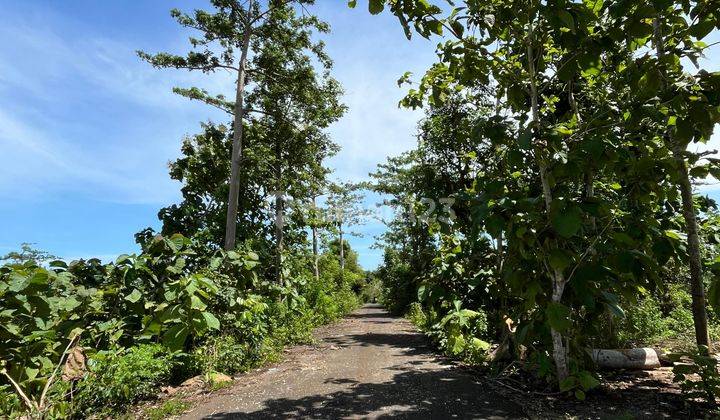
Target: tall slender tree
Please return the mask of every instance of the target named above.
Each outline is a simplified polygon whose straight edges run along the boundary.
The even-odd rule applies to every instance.
[[[193,50],[184,56],[165,53],[149,54],[142,51],[137,51],[140,57],[158,68],[173,68],[212,73],[223,70],[234,74],[235,80],[234,100],[228,101],[224,95],[211,95],[207,91],[197,88],[174,88],[175,92],[191,99],[198,100],[219,108],[231,114],[233,119],[231,162],[227,205],[224,247],[229,250],[235,247],[237,232],[238,206],[241,194],[241,177],[243,166],[243,133],[246,116],[254,111],[245,106],[249,76],[255,77],[273,70],[252,63],[256,66],[250,66],[252,52],[262,47],[268,31],[275,29],[276,22],[269,19],[277,9],[286,9],[295,4],[310,4],[313,0],[271,0],[265,3],[255,0],[211,0],[214,11],[195,10],[191,15],[175,9],[170,14],[183,26],[200,32],[201,38],[191,37],[190,42]],[[261,32],[264,36],[255,36]]]

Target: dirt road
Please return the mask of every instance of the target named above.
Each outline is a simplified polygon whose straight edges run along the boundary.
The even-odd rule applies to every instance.
[[[338,323],[319,329],[316,333],[317,343],[311,346],[302,346],[291,349],[283,362],[273,367],[244,375],[236,385],[212,395],[183,417],[189,419],[207,418],[216,419],[239,418],[263,419],[268,418],[414,418],[480,418],[495,419],[524,417],[519,407],[509,401],[504,400],[470,375],[435,354],[423,335],[419,333],[405,320],[391,316],[379,306],[367,305]]]

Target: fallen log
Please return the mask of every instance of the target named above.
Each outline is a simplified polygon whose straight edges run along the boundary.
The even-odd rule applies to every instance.
[[[654,369],[661,366],[657,352],[651,348],[635,348],[631,349],[594,349],[590,351],[591,358],[598,367],[602,369]]]

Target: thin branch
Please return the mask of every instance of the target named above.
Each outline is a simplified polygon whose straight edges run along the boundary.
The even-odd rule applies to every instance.
[[[64,360],[67,355],[70,348],[76,344],[80,337],[81,333],[82,332],[78,332],[70,341],[62,354],[58,363],[56,367],[51,376],[46,383],[44,388],[41,394],[38,406],[39,409],[43,409],[46,396],[52,383],[53,383],[58,372]]]
[[[18,394],[23,400],[30,410],[38,410],[37,404],[32,401],[24,392],[19,385],[13,379],[7,372],[7,371],[4,367],[0,372],[0,373],[4,374],[9,381],[13,386]]]
[[[596,236],[591,244],[587,248],[573,269],[568,277],[565,281],[565,283],[569,283],[578,268],[597,243],[600,238],[605,232],[610,225],[612,224],[612,220],[610,220],[600,233]]]

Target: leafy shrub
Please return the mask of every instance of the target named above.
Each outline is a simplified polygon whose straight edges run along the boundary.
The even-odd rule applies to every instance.
[[[666,322],[658,302],[653,297],[647,297],[642,299],[635,305],[630,305],[625,313],[625,318],[621,321],[617,332],[620,345],[624,347],[630,345],[643,344],[647,345],[669,334]]]
[[[146,411],[145,415],[148,420],[161,420],[182,414],[184,412],[190,407],[190,403],[175,399],[171,399],[164,402],[158,407],[151,408]]]
[[[358,268],[350,265],[344,277],[331,269],[317,282],[309,272],[307,260],[291,257],[284,285],[259,280],[256,273],[260,257],[245,246],[229,252],[207,248],[195,240],[179,236],[144,236],[141,255],[121,255],[114,263],[104,264],[95,259],[68,264],[58,261],[43,267],[32,261],[0,267],[0,395],[0,418],[16,414],[30,407],[46,415],[71,416],[71,408],[84,415],[105,409],[118,411],[139,400],[153,397],[160,384],[181,381],[200,372],[217,371],[232,374],[252,368],[275,358],[282,346],[312,340],[312,327],[337,319],[357,307],[358,299],[353,289],[364,276]],[[72,384],[58,380],[51,386],[44,404],[39,404],[42,391],[69,344],[79,334],[79,342],[92,356],[87,377],[78,383],[73,406],[67,398]],[[31,400],[21,405],[20,392],[10,386],[9,376]],[[336,259],[332,255],[324,257],[327,266],[337,268]]]
[[[90,359],[89,366],[90,371],[86,379],[80,382],[78,388],[77,401],[79,412],[89,414],[96,408],[106,408],[117,411],[138,401],[156,397],[160,386],[168,383],[177,365],[174,355],[163,346],[158,344],[147,344],[133,347],[123,352],[102,354]]]
[[[674,355],[674,359],[679,360],[683,356],[690,359],[691,363],[687,364],[677,362],[673,368],[674,377],[674,381],[680,383],[681,390],[690,398],[702,398],[714,406],[720,397],[720,373],[718,370],[718,360],[708,354],[708,350],[706,346],[702,346],[689,352]]]
[[[9,418],[18,417],[23,413],[25,408],[17,395],[13,390],[10,385],[0,385],[0,418]]]
[[[490,344],[482,339],[487,331],[487,316],[482,310],[477,311],[461,308],[461,301],[455,301],[451,309],[438,321],[438,316],[433,309],[424,310],[420,302],[414,302],[409,305],[409,309],[406,315],[411,322],[426,332],[429,337],[447,354],[461,359],[472,364],[478,364],[483,362]]]
[[[267,341],[263,341],[258,347],[249,342],[240,342],[234,337],[230,335],[223,335],[209,338],[205,344],[195,350],[195,356],[202,362],[204,372],[221,372],[230,375],[246,371],[260,365],[267,360],[272,351],[271,347]]]
[[[424,312],[422,306],[419,302],[413,302],[409,307],[408,311],[406,315],[411,322],[415,325],[421,328],[425,328],[427,325],[427,317]]]
[[[306,304],[302,303],[298,304],[295,308],[289,308],[287,302],[278,302],[271,305],[270,314],[270,329],[273,342],[279,347],[292,344],[301,343],[308,343],[312,341],[312,329],[316,324],[315,320],[319,318],[324,319],[323,312],[327,311],[326,305],[332,305],[332,299],[328,297],[328,300],[319,301],[313,312]]]

